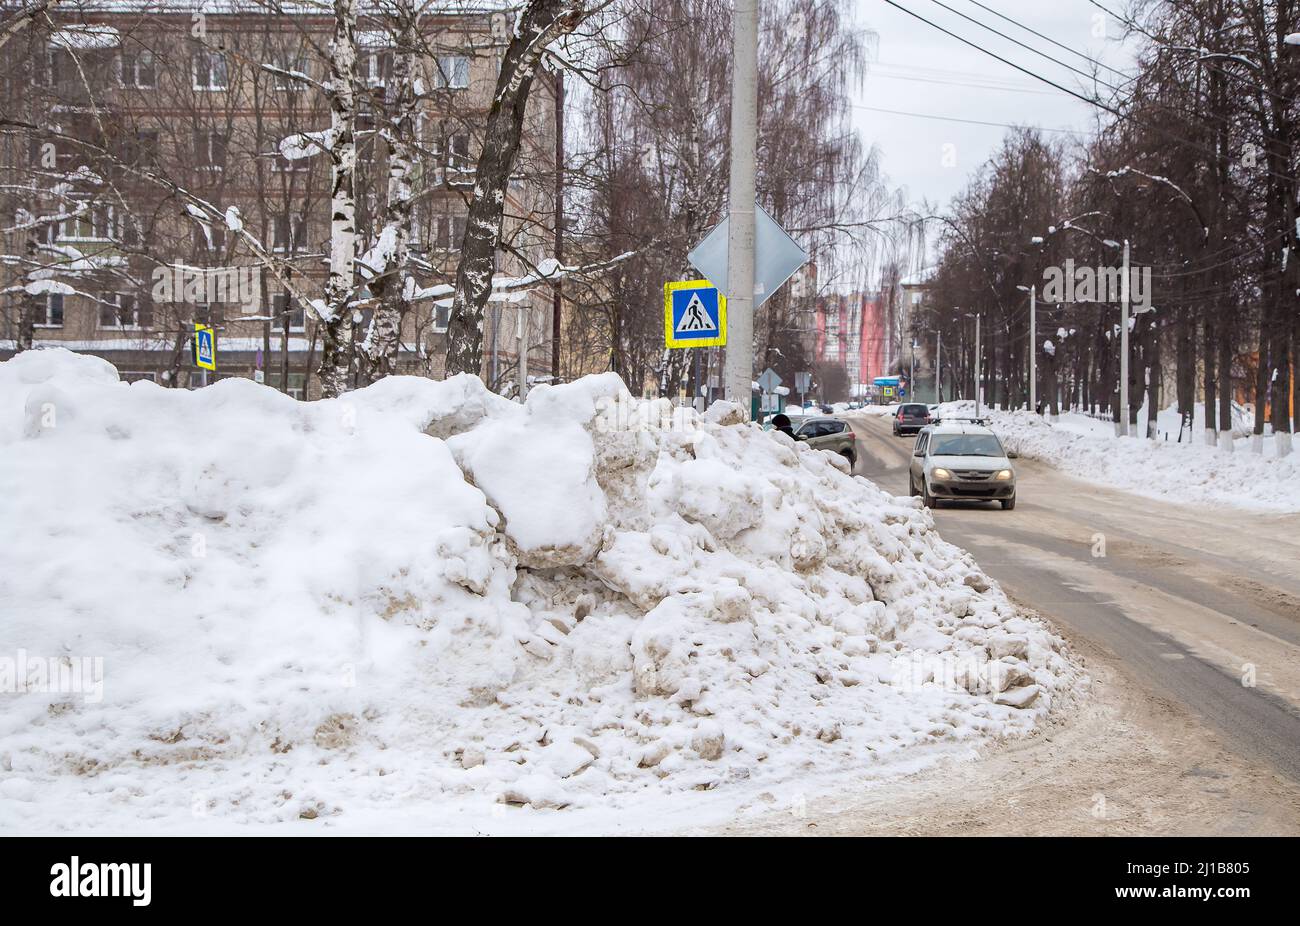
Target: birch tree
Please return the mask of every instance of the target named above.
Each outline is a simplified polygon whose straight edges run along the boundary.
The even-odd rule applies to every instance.
[[[323,354],[319,373],[325,397],[339,396],[349,387],[354,352],[355,316],[351,303],[354,297],[357,254],[355,181],[356,157],[355,129],[356,111],[357,48],[356,41],[357,0],[334,0],[334,33],[330,47],[329,94],[331,121],[326,149],[331,163],[330,241],[329,273],[323,301],[313,301],[312,306],[323,326]]]

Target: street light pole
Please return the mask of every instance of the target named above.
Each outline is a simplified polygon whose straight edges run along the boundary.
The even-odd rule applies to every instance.
[[[975,388],[976,418],[981,417],[981,400],[982,396],[981,381],[982,366],[981,359],[981,316],[977,312],[976,317],[976,338],[975,361]]]
[[[936,404],[942,403],[941,376],[941,331],[936,331],[935,377],[936,399]]]
[[[753,375],[753,309],[755,262],[755,210],[756,186],[758,0],[735,0],[733,14],[731,142],[729,213],[727,320],[727,347],[724,374],[725,398],[740,405],[745,418],[750,416]]]
[[[1038,409],[1037,400],[1036,356],[1037,350],[1036,323],[1036,284],[1030,288],[1030,311],[1029,318],[1030,340],[1029,372],[1030,376],[1030,411],[1036,414]]]
[[[1129,239],[1124,239],[1121,287],[1120,374],[1120,405],[1121,419],[1120,436],[1129,436],[1129,303],[1130,298],[1129,277],[1130,247]]]

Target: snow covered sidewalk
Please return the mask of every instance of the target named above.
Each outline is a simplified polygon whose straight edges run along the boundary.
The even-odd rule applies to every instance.
[[[29,351],[0,366],[0,823],[3,831],[457,830],[561,829],[580,818],[586,831],[664,827],[669,809],[705,804],[692,823],[764,796],[813,787],[814,776],[882,774],[1027,731],[1084,684],[1061,639],[1014,608],[966,554],[939,538],[927,511],[847,474],[838,458],[731,421],[725,403],[705,415],[632,399],[612,374],[534,390],[522,407],[488,393],[477,379],[390,378],[338,400],[302,403],[240,378],[193,392],[120,382],[107,362],[58,350]]]

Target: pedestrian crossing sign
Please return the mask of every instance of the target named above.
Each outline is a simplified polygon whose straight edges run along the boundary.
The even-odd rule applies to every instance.
[[[666,283],[664,288],[665,343],[668,348],[713,347],[726,345],[726,298],[708,279]]]
[[[215,331],[211,326],[196,322],[194,326],[194,339],[193,344],[194,362],[197,367],[212,371],[216,371],[216,340]]]

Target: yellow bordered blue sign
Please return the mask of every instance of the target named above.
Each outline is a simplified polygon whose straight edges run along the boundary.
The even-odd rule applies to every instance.
[[[195,365],[200,368],[212,371],[216,371],[216,339],[214,327],[196,322],[194,326],[194,337],[193,348]]]
[[[726,298],[708,279],[666,283],[664,289],[665,343],[668,348],[714,347],[726,345]]]

